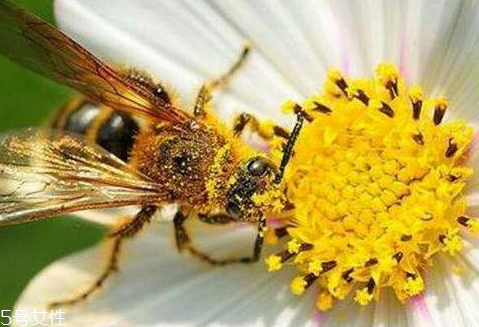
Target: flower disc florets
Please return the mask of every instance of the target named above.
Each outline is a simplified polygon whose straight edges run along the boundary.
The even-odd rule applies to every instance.
[[[426,99],[418,86],[406,87],[396,68],[388,64],[380,64],[373,79],[346,80],[336,69],[328,74],[323,93],[312,95],[303,102],[302,109],[314,119],[303,128],[284,179],[288,200],[295,206],[287,233],[291,238],[285,250],[266,259],[269,270],[277,270],[287,263],[293,263],[300,273],[291,283],[292,293],[300,295],[314,282],[320,289],[318,300],[319,309],[326,310],[332,307],[334,298],[343,299],[351,293],[358,304],[365,305],[378,297],[382,288],[392,288],[401,302],[424,291],[423,272],[431,266],[433,257],[442,252],[453,255],[462,250],[461,227],[476,233],[478,226],[476,219],[466,216],[465,185],[472,172],[466,165],[467,152],[473,136],[473,129],[462,121],[442,122],[448,106],[446,98]],[[272,143],[279,157],[282,142],[277,139]],[[287,111],[293,104],[289,100],[284,107]]]

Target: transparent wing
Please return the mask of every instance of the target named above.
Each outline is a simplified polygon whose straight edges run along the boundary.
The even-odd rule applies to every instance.
[[[134,170],[110,153],[96,145],[91,144],[79,137],[53,130],[28,129],[0,135],[0,225],[15,224],[88,209],[116,207],[157,203],[164,197],[158,185]]]
[[[178,124],[190,118],[188,114],[174,107],[169,103],[154,95],[152,90],[132,82],[98,59],[70,38],[45,21],[7,1],[0,0],[0,52],[14,61],[24,66],[62,83],[74,88],[94,100],[121,111],[144,116],[150,119],[165,121]]]

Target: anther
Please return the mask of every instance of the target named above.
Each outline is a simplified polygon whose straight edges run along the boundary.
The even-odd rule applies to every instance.
[[[412,104],[413,110],[413,119],[417,121],[420,117],[423,101],[423,93],[420,87],[415,86],[410,88],[409,93],[409,97]]]
[[[377,66],[375,73],[376,73],[376,78],[388,89],[390,93],[391,99],[394,99],[398,94],[398,89],[397,84],[399,72],[395,66],[388,63],[382,63]]]
[[[439,125],[441,123],[447,108],[447,100],[443,98],[441,98],[436,100],[436,103],[434,111],[433,121],[435,125]]]
[[[403,257],[403,253],[401,252],[397,252],[397,253],[393,255],[393,259],[395,259],[398,263],[401,262],[401,261]]]
[[[400,240],[404,242],[410,241],[412,239],[412,235],[408,234],[405,234],[401,236]]]
[[[394,99],[398,96],[398,91],[397,80],[392,81],[392,80],[386,83],[385,87],[389,90],[391,99],[393,100]]]
[[[381,107],[379,109],[380,112],[385,114],[386,115],[391,118],[393,118],[395,113],[394,112],[392,108],[386,103],[382,101],[381,103]]]
[[[470,219],[470,218],[465,216],[461,216],[457,218],[457,222],[463,226],[466,227],[468,227]]]
[[[325,273],[333,269],[337,266],[337,262],[335,260],[331,260],[331,261],[322,262],[321,265],[321,269],[322,267],[321,273]]]
[[[354,268],[351,268],[347,270],[348,271],[343,272],[341,276],[346,282],[351,283],[354,279],[349,275],[354,272]]]
[[[462,177],[459,175],[450,174],[448,177],[448,181],[453,182],[454,182]]]
[[[414,133],[412,137],[415,142],[420,145],[424,145],[424,138],[422,133],[419,132],[415,134]]]
[[[369,259],[367,262],[366,260],[365,267],[370,267],[375,265],[379,263],[377,262],[379,262],[377,258],[373,258]]]
[[[367,106],[369,105],[369,101],[370,99],[363,90],[357,89],[354,96],[364,104]]]
[[[302,243],[300,247],[299,252],[308,251],[314,248],[313,244],[306,243]]]
[[[425,213],[420,219],[423,221],[429,221],[433,220],[434,217],[433,216],[431,213]]]
[[[346,82],[343,78],[341,78],[336,81],[336,84],[347,97],[347,90],[348,86]]]
[[[376,285],[376,284],[373,278],[370,278],[367,285],[367,290],[369,294],[372,294]]]
[[[277,136],[281,137],[285,139],[288,139],[289,137],[289,133],[283,128],[279,126],[274,126],[273,129],[274,134]]]
[[[309,114],[304,111],[302,107],[298,104],[296,104],[293,109],[295,114],[302,116],[306,121],[311,122],[313,121],[313,119]]]
[[[449,139],[449,144],[447,150],[446,149],[445,156],[448,158],[454,156],[458,149],[458,145],[455,143],[454,143],[452,138]]]
[[[446,235],[441,234],[441,235],[438,236],[438,240],[443,244],[445,244],[445,239],[447,238]]]
[[[414,280],[418,277],[416,275],[409,272],[406,272],[406,277],[408,278],[410,278]]]
[[[329,114],[333,111],[330,108],[320,103],[315,101],[314,103],[315,107],[314,106],[313,111],[322,112],[320,113]]]
[[[289,252],[288,250],[284,250],[276,254],[281,258],[281,263],[284,263],[296,255],[296,253]]]
[[[348,89],[348,85],[344,78],[342,76],[338,69],[333,69],[328,72],[328,79],[334,83],[342,92],[346,97],[348,96],[347,89]]]
[[[312,273],[305,275],[303,279],[306,283],[305,288],[306,289],[313,284],[318,277],[318,276]]]

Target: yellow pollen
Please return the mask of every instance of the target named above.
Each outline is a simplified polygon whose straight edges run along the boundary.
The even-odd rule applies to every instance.
[[[413,102],[423,101],[423,93],[422,89],[418,86],[413,86],[409,88],[409,96]]]
[[[302,295],[305,291],[307,283],[302,276],[298,276],[294,278],[291,283],[291,290],[294,295]]]
[[[280,270],[282,266],[281,257],[277,255],[272,255],[267,258],[266,258],[265,262],[267,266],[269,272]]]
[[[385,85],[391,82],[395,82],[399,76],[399,74],[398,70],[394,65],[387,63],[382,63],[377,66],[375,73],[376,71],[376,79]]]
[[[327,78],[333,82],[336,82],[342,78],[341,72],[337,69],[331,69],[328,73],[327,77],[329,77]]]
[[[456,257],[463,249],[462,233],[466,230],[473,234],[479,234],[479,222],[466,214],[465,186],[473,171],[467,164],[469,146],[473,137],[473,129],[462,120],[443,121],[444,113],[448,107],[447,98],[428,99],[419,86],[407,87],[397,68],[390,64],[379,64],[372,79],[349,79],[336,70],[329,71],[322,93],[314,94],[299,104],[313,120],[304,125],[294,149],[294,154],[286,170],[283,181],[287,199],[294,207],[287,231],[291,239],[286,246],[288,253],[296,255],[283,259],[289,261],[288,267],[296,268],[299,276],[292,280],[291,289],[294,294],[301,295],[310,287],[319,289],[317,307],[323,311],[332,308],[335,299],[346,299],[353,291],[355,303],[365,305],[377,299],[385,288],[391,288],[401,302],[422,292],[426,287],[422,277],[425,271],[434,265],[434,257],[441,253]],[[276,138],[271,141],[273,160],[280,161],[283,141]],[[283,266],[278,255],[266,259],[269,271],[280,270]],[[298,104],[288,100],[282,108],[293,113]]]
[[[373,297],[373,295],[368,292],[367,288],[362,288],[364,289],[357,290],[355,295],[354,299],[358,304],[363,306],[366,305],[372,301]]]
[[[332,308],[334,299],[333,298],[328,292],[321,292],[318,297],[317,304],[317,308],[321,311],[326,311]]]
[[[475,236],[477,236],[479,233],[479,224],[477,220],[472,220],[474,221],[471,221],[467,227],[468,227],[471,234]]]
[[[411,277],[407,278],[404,284],[404,290],[407,295],[409,297],[417,295],[421,293],[424,289],[424,283],[423,279],[419,276],[415,278]]]
[[[290,253],[298,253],[300,249],[301,245],[295,238],[287,243],[287,248]]]
[[[293,113],[296,106],[297,106],[296,102],[292,101],[293,100],[289,100],[282,104],[281,111],[284,113],[289,114]]]

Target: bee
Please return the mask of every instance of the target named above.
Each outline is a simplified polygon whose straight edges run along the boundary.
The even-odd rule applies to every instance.
[[[178,210],[173,219],[177,247],[213,264],[258,262],[262,248],[267,214],[271,209],[267,201],[255,201],[255,197],[281,192],[280,185],[284,171],[292,154],[294,144],[305,118],[300,107],[296,109],[297,121],[291,133],[278,126],[272,127],[274,134],[284,137],[284,154],[278,166],[264,155],[247,146],[238,137],[247,125],[259,126],[254,117],[244,114],[237,116],[232,132],[219,122],[208,108],[214,90],[221,88],[240,67],[248,54],[249,48],[245,47],[238,61],[223,75],[204,84],[200,89],[191,114],[175,102],[165,88],[144,74],[131,70],[117,70],[98,59],[69,37],[45,21],[7,1],[0,0],[0,52],[15,62],[82,92],[83,96],[68,103],[60,110],[49,128],[34,128],[3,133],[0,138],[0,226],[23,223],[90,209],[136,206],[142,208],[131,219],[118,225],[108,236],[114,240],[107,267],[94,284],[76,297],[52,303],[53,306],[77,303],[88,298],[117,268],[119,254],[124,240],[133,237],[166,204],[177,204]],[[205,223],[220,224],[243,222],[258,224],[257,235],[251,256],[231,259],[218,260],[196,249],[183,223],[190,217],[196,217]]]

